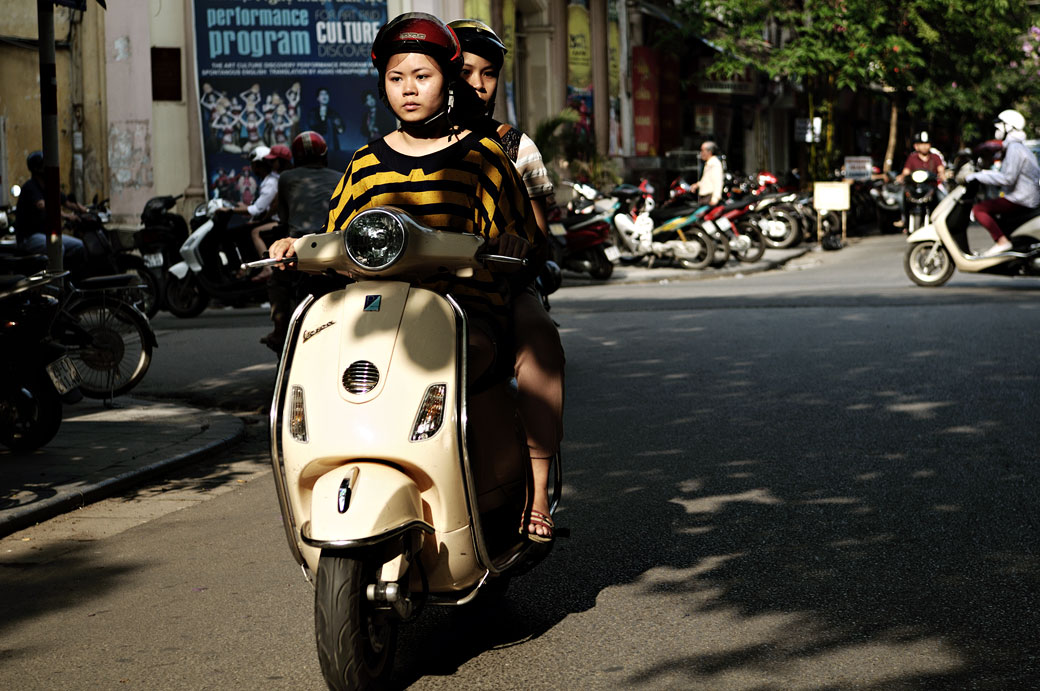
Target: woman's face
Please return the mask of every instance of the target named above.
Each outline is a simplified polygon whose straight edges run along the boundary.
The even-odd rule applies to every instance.
[[[461,74],[463,79],[476,90],[483,102],[487,103],[493,99],[496,92],[499,78],[499,73],[492,63],[480,56],[469,52],[464,52],[464,63]]]
[[[391,107],[397,117],[403,122],[413,123],[422,122],[438,113],[442,107],[446,96],[443,76],[437,63],[427,55],[418,53],[404,53],[391,56],[388,62],[384,79],[385,90]]]

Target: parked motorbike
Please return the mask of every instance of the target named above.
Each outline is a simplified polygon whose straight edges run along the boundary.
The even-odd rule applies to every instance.
[[[105,225],[110,219],[110,213],[107,207],[107,200],[99,202],[95,199],[86,212],[78,214],[76,219],[68,222],[69,229],[84,242],[86,264],[82,271],[77,272],[77,277],[95,277],[119,274],[132,274],[134,278],[124,296],[130,302],[138,306],[141,311],[151,317],[156,313],[161,296],[161,286],[156,276],[147,267],[142,257],[122,250],[113,240]]]
[[[765,242],[755,216],[749,214],[751,203],[746,198],[732,202],[719,204],[706,212],[700,222],[700,227],[711,237],[715,244],[715,254],[711,262],[712,266],[723,266],[732,257],[743,263],[753,263],[761,259],[765,250]]]
[[[28,276],[12,272],[17,270],[5,259],[0,270],[0,351],[5,354],[0,360],[0,443],[12,450],[21,453],[32,451],[50,442],[58,432],[63,418],[63,403],[74,403],[81,400],[78,371],[63,347],[49,338],[50,324],[58,308],[58,301],[45,293],[45,287],[60,282],[65,274],[32,273]],[[41,264],[45,268],[47,258],[43,256]]]
[[[904,268],[909,278],[918,285],[928,287],[943,286],[957,270],[967,273],[983,273],[1010,276],[1040,276],[1040,209],[1033,209],[1018,215],[999,218],[1001,228],[1013,230],[1004,232],[1013,245],[1010,251],[991,257],[983,257],[973,254],[969,246],[967,232],[971,222],[971,210],[981,186],[978,181],[964,182],[964,176],[976,170],[970,160],[958,170],[957,179],[960,184],[938,203],[931,215],[931,222],[907,237],[908,246],[904,256]]]
[[[586,273],[598,280],[608,280],[613,273],[613,262],[619,258],[620,252],[610,241],[611,220],[617,208],[617,201],[604,198],[593,187],[579,183],[563,183],[574,188],[575,198],[567,205],[567,212],[557,207],[549,211],[549,236],[552,258],[561,268],[579,273]]]
[[[552,546],[528,540],[520,529],[530,463],[510,387],[512,358],[501,358],[505,372],[469,372],[469,318],[452,296],[418,288],[415,282],[432,274],[453,273],[463,278],[482,266],[507,267],[526,261],[482,254],[483,239],[473,235],[438,232],[422,226],[398,209],[378,206],[358,214],[343,231],[304,236],[294,243],[296,268],[310,272],[349,272],[357,282],[318,298],[305,298],[292,318],[277,375],[271,413],[271,450],[277,491],[290,550],[315,588],[315,627],[320,666],[330,689],[356,689],[376,687],[391,673],[398,625],[416,616],[423,605],[465,605],[481,594],[501,596],[511,577],[533,567]],[[552,511],[559,502],[562,475],[559,458],[553,459]],[[275,262],[265,259],[246,266],[257,267]]]
[[[232,215],[219,210],[233,206],[226,200],[215,198],[198,205],[190,223],[191,233],[178,249],[182,260],[170,266],[165,279],[165,306],[175,316],[186,318],[198,316],[214,298],[225,304],[238,305],[263,302],[268,298],[266,283],[253,281],[250,275],[240,270],[242,263],[258,258],[247,234],[230,225]]]
[[[689,269],[702,269],[708,266],[715,252],[713,240],[696,224],[696,208],[685,209],[688,213],[667,219],[660,227],[656,228],[653,216],[656,207],[652,188],[644,181],[640,186],[622,185],[615,188],[610,194],[619,202],[618,212],[613,219],[621,252],[619,260],[622,264],[641,264],[651,267],[659,264],[674,265]],[[677,210],[679,205],[672,205],[671,210]]]
[[[937,176],[933,173],[923,170],[916,170],[911,173],[909,182],[904,183],[904,192],[907,220],[907,232],[912,233],[926,225],[931,208],[936,204],[938,191]]]
[[[164,195],[151,198],[146,203],[141,215],[142,228],[133,234],[133,244],[141,255],[144,265],[153,277],[159,288],[159,297],[150,310],[146,310],[147,316],[152,317],[160,309],[165,308],[165,280],[170,268],[181,260],[179,250],[189,235],[188,225],[182,216],[170,210],[183,195]]]
[[[898,232],[898,227],[894,224],[901,219],[902,213],[901,197],[904,193],[903,186],[893,180],[886,178],[882,180],[878,180],[870,189],[869,193],[875,205],[878,231],[883,234]]]

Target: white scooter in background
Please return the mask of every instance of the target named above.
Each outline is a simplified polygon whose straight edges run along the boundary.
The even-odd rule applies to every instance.
[[[454,298],[415,286],[417,280],[440,272],[465,277],[485,265],[503,267],[525,261],[480,254],[484,239],[472,235],[433,231],[393,207],[377,207],[358,214],[344,231],[304,236],[295,242],[296,268],[310,272],[348,272],[359,281],[319,298],[307,297],[294,313],[281,359],[270,417],[274,477],[290,549],[315,587],[316,635],[321,669],[331,689],[359,689],[381,684],[391,672],[398,624],[414,616],[424,604],[463,605],[485,590],[502,593],[511,576],[528,569],[547,554],[550,546],[529,541],[520,531],[529,480],[530,460],[511,385],[512,359],[505,357],[508,372],[478,378],[479,392],[467,376],[469,320]],[[551,513],[558,503],[563,478],[558,457],[552,469]],[[493,457],[492,449],[505,446],[509,452]],[[251,268],[277,262],[265,260],[245,265]]]
[[[1012,250],[999,255],[984,258],[972,253],[968,243],[967,231],[971,221],[971,211],[981,184],[977,181],[963,183],[967,174],[975,170],[970,160],[957,171],[957,181],[961,183],[940,201],[930,216],[930,223],[907,237],[908,246],[904,258],[904,268],[909,278],[918,285],[928,287],[944,285],[952,276],[955,269],[968,273],[982,273],[1011,276],[1040,276],[1040,208],[1012,217],[1000,217],[1000,224],[1013,245]]]

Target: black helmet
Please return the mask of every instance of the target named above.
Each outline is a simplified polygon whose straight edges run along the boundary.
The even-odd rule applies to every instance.
[[[447,26],[454,31],[460,42],[463,51],[473,53],[482,57],[492,63],[496,69],[502,69],[507,51],[503,41],[499,37],[487,24],[475,19],[463,19],[450,22]]]
[[[44,172],[44,155],[42,151],[33,151],[27,156],[26,163],[28,170],[32,173]]]
[[[931,142],[928,131],[919,131],[915,136],[913,142],[914,144],[921,143],[929,143]]]

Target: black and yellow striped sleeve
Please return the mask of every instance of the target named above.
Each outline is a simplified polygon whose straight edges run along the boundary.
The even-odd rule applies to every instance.
[[[537,246],[544,240],[532,212],[524,184],[513,164],[506,156],[497,141],[484,137],[474,149],[473,154],[479,157],[481,163],[477,183],[477,220],[480,234],[490,239],[502,234],[511,234],[522,237]]]

